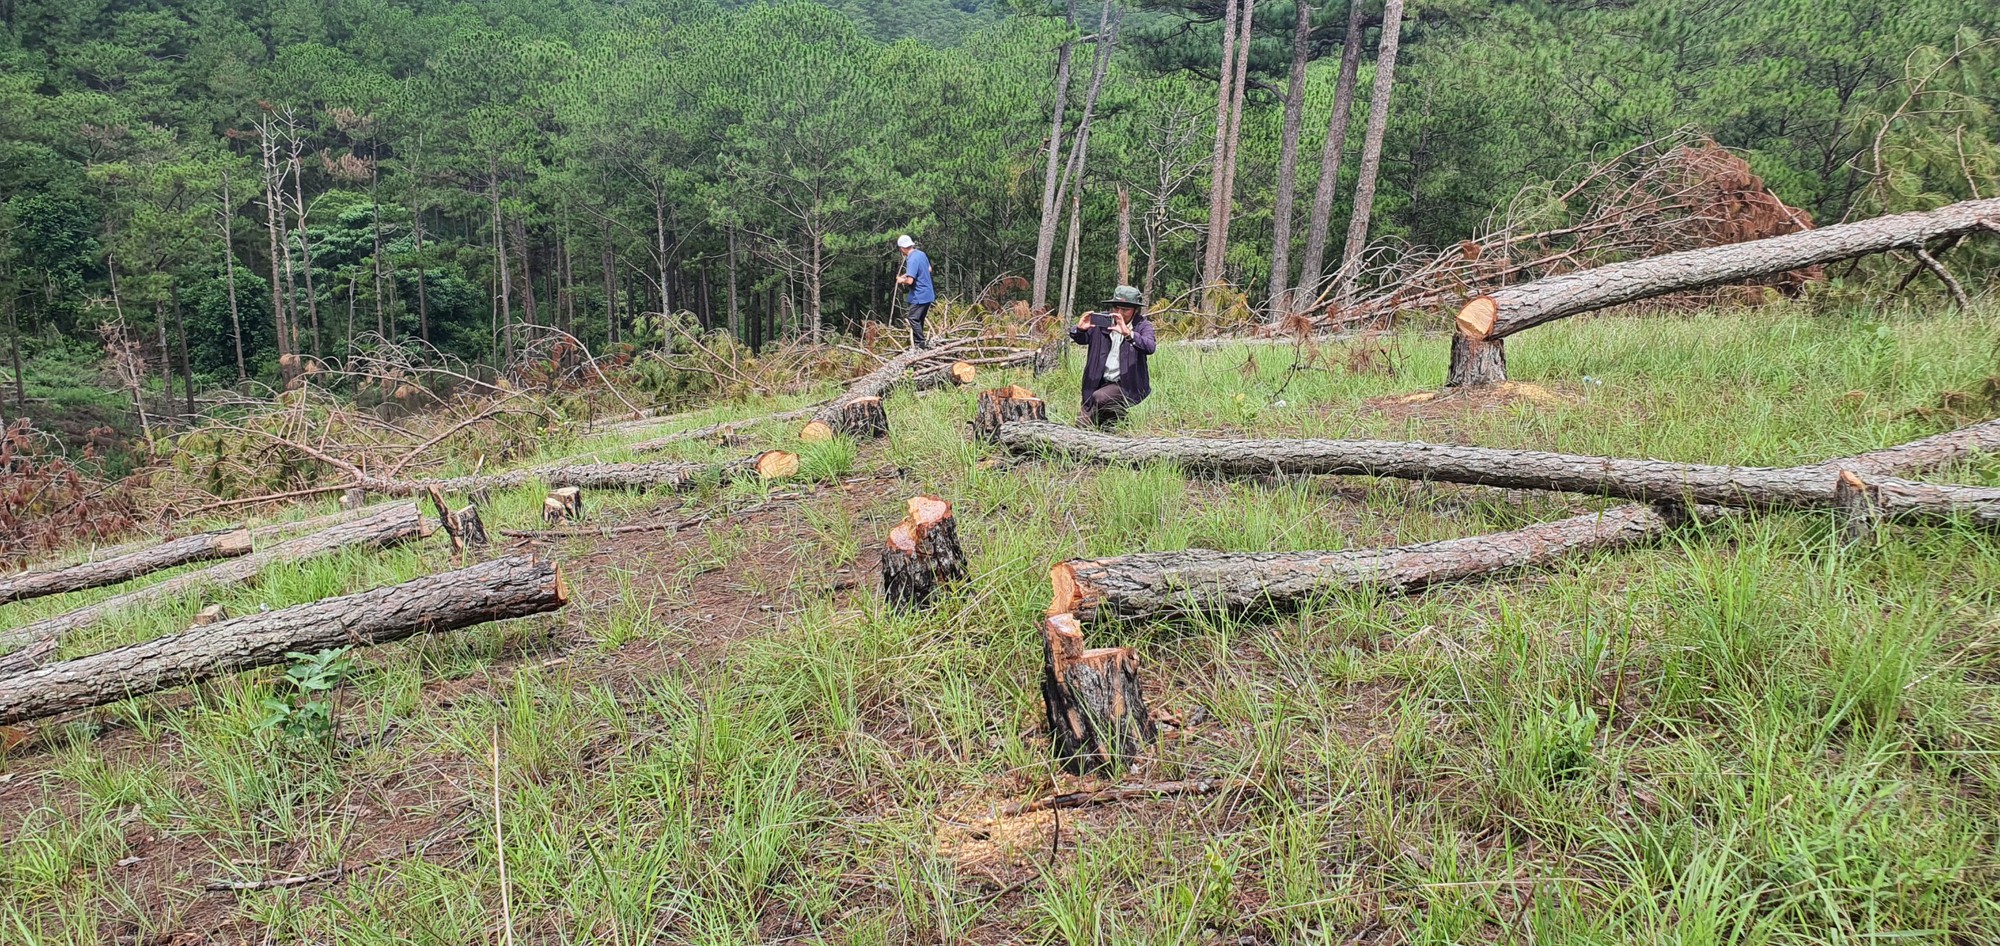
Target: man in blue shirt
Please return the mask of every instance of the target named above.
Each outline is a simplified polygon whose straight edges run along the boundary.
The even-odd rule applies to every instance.
[[[928,348],[924,333],[924,321],[936,296],[933,284],[931,263],[926,253],[916,247],[913,238],[906,234],[897,238],[896,245],[905,258],[904,271],[898,278],[898,283],[907,288],[907,316],[914,348]]]

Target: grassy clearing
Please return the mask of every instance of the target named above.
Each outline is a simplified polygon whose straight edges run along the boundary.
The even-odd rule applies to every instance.
[[[1238,793],[1001,818],[996,807],[1055,789],[1039,732],[1035,616],[1047,602],[1046,565],[1063,557],[1173,548],[1332,548],[1470,535],[1594,507],[1574,497],[1362,480],[1199,481],[1166,470],[996,464],[961,436],[973,391],[893,398],[891,443],[811,450],[806,467],[821,482],[894,464],[909,477],[618,547],[583,538],[548,547],[579,578],[580,604],[556,616],[357,653],[362,671],[338,694],[332,738],[305,741],[259,725],[280,674],[256,673],[51,724],[0,764],[0,941],[81,944],[194,931],[224,941],[457,944],[517,939],[550,943],[1348,942],[1741,943],[1985,942],[2000,937],[2000,621],[1995,616],[2000,540],[1966,529],[1893,529],[1875,546],[1843,550],[1824,516],[1777,515],[1712,526],[1662,547],[1583,560],[1553,571],[1396,600],[1344,595],[1292,616],[1123,627],[1094,639],[1140,648],[1156,708],[1182,721],[1134,778],[1230,777],[1250,784]],[[1514,342],[1512,373],[1555,397],[1487,405],[1364,406],[1363,401],[1425,389],[1443,374],[1441,342],[1406,336],[1390,373],[1297,372],[1284,348],[1164,352],[1134,430],[1408,437],[1713,462],[1796,463],[1888,445],[1950,425],[1915,412],[1996,372],[1994,314],[1816,314],[1798,310],[1559,323]],[[870,551],[918,489],[955,502],[975,578],[924,616],[882,610]],[[445,566],[445,553],[432,544],[299,564],[212,596],[237,612],[370,587]],[[94,629],[68,646],[77,653],[181,627],[193,599]],[[336,883],[211,893],[204,882],[312,873],[341,863],[357,868]],[[686,496],[685,516],[758,504],[761,491],[737,485]],[[531,527],[538,490],[496,496],[495,526]],[[1075,365],[1038,383],[1060,420],[1070,417]],[[595,508],[608,521],[681,498],[605,495]],[[92,599],[87,594],[4,608],[0,628]],[[508,889],[504,913],[489,754],[496,750]],[[1942,473],[1960,482],[2000,483],[2000,460]],[[688,458],[741,453],[688,444]]]

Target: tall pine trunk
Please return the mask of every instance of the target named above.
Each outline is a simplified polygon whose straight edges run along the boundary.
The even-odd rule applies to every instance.
[[[427,289],[427,268],[423,265],[424,233],[422,210],[413,211],[413,236],[415,249],[418,255],[418,270],[416,276],[416,283],[418,299],[419,328],[420,340],[429,345]]]
[[[1222,27],[1222,51],[1218,73],[1218,99],[1212,156],[1209,217],[1202,278],[1203,287],[1214,287],[1222,282],[1224,226],[1223,220],[1226,213],[1225,169],[1228,153],[1237,25],[1239,9],[1238,0],[1227,0]]]
[[[171,288],[171,302],[176,331],[178,338],[178,348],[181,361],[182,376],[187,412],[191,417],[196,410],[193,388],[192,371],[187,342],[187,333],[182,313],[177,281]]]
[[[615,251],[612,245],[609,224],[604,227],[601,261],[603,272],[606,313],[607,345],[616,345],[619,341],[618,299],[615,272],[616,268]]]
[[[732,339],[740,344],[743,340],[739,303],[737,232],[734,225],[727,227],[727,303],[728,307],[727,316],[728,329]]]
[[[1030,309],[1038,313],[1046,307],[1048,283],[1052,266],[1055,238],[1059,220],[1058,197],[1062,132],[1066,115],[1073,45],[1066,41],[1058,50],[1055,98],[1048,142],[1045,175],[1031,289]]]
[[[495,360],[499,361],[499,352],[503,344],[508,358],[512,356],[512,310],[511,287],[512,279],[505,243],[496,163],[489,162],[489,183],[488,192],[491,216],[491,226],[496,264],[495,287],[500,306],[495,316],[494,332]]]
[[[222,177],[223,199],[221,218],[225,240],[224,247],[226,288],[230,314],[233,343],[239,383],[248,380],[233,263],[233,225],[234,207],[231,196],[229,175],[225,172]]]
[[[263,184],[269,242],[270,283],[276,339],[282,367],[283,357],[296,351],[289,329],[285,301],[285,288],[289,282],[280,275],[281,260],[288,261],[288,252],[281,254],[280,248],[284,241],[281,235],[281,224],[275,195],[282,191],[275,160],[275,144],[270,135],[270,125],[268,117],[261,127],[261,152],[264,174]]]
[[[1218,245],[1218,273],[1226,280],[1226,257],[1234,204],[1234,188],[1239,165],[1240,145],[1247,87],[1247,71],[1252,48],[1254,20],[1254,0],[1242,0],[1243,6],[1239,21],[1236,70],[1233,82],[1230,127],[1227,144],[1227,155],[1224,166],[1221,230]]]
[[[315,358],[321,357],[321,328],[312,273],[313,267],[308,224],[308,209],[303,195],[302,166],[295,144],[294,154],[291,160],[295,203],[298,222],[297,232],[300,238],[301,257],[311,333],[311,352]]]
[[[7,292],[7,313],[9,326],[10,356],[17,413],[26,416],[26,407],[25,382],[20,354],[18,317],[17,312],[19,291],[17,287],[9,286]]]
[[[1354,204],[1342,260],[1339,298],[1342,305],[1350,304],[1359,272],[1361,255],[1366,247],[1393,85],[1403,4],[1402,0],[1387,0],[1379,44],[1376,73],[1374,77],[1369,118],[1361,159]]]
[[[1131,284],[1131,266],[1132,262],[1131,249],[1132,240],[1130,194],[1125,184],[1120,183],[1117,190],[1118,206],[1118,227],[1119,231],[1116,263],[1118,284],[1122,286]]]
[[[1357,80],[1363,40],[1362,0],[1350,0],[1340,68],[1327,133],[1323,141],[1319,173],[1305,253],[1290,309],[1296,312],[1316,303],[1323,281],[1324,255],[1330,232],[1330,222]]]
[[[1270,287],[1269,318],[1274,322],[1282,319],[1288,309],[1293,206],[1295,201],[1297,154],[1301,132],[1305,77],[1308,61],[1312,8],[1305,0],[1295,0],[1296,13],[1293,40],[1293,54],[1283,118],[1283,130],[1273,218],[1274,233]]]

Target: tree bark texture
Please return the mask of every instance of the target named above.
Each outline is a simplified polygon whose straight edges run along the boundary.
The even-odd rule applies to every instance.
[[[1284,110],[1280,158],[1277,175],[1273,222],[1272,270],[1269,288],[1269,321],[1276,323],[1287,314],[1290,282],[1290,252],[1292,240],[1292,216],[1295,204],[1297,156],[1301,132],[1306,74],[1309,56],[1312,8],[1305,0],[1295,0],[1295,22],[1293,36],[1293,53]]]
[[[1504,339],[1481,339],[1454,333],[1445,388],[1470,387],[1507,381]]]
[[[1045,662],[1042,689],[1054,756],[1066,769],[1078,775],[1122,770],[1138,759],[1156,738],[1156,730],[1142,696],[1138,656],[1131,647],[1085,649],[1081,626],[1075,615],[1064,613],[1047,616],[1041,622],[1045,645]]]
[[[1330,219],[1342,161],[1364,37],[1363,4],[1357,0],[1350,0],[1341,61],[1327,134],[1322,143],[1319,177],[1316,188],[1306,247],[1296,291],[1289,309],[1300,311],[1316,303],[1322,284],[1324,256],[1330,233]]]
[[[1757,508],[1840,508],[1836,488],[1843,461],[1787,468],[1734,467],[1413,442],[1354,440],[1253,440],[1178,438],[1129,439],[1051,423],[1009,423],[999,432],[1002,444],[1019,452],[1048,452],[1120,464],[1170,463],[1186,472],[1231,475],[1360,475],[1526,489],[1563,491],[1624,499]],[[1878,514],[1886,520],[1939,520],[1965,516],[1986,525],[2000,524],[2000,488],[1930,484],[1893,478],[1872,469],[1868,475]],[[1944,435],[1973,451],[2000,449],[2000,421],[1990,421]]]
[[[1070,73],[1073,57],[1073,45],[1066,41],[1058,50],[1054,103],[1049,136],[1036,251],[1031,286],[1031,311],[1040,312],[1046,307],[1048,282],[1052,265],[1056,231],[1059,220],[1059,176],[1061,172],[1061,143],[1067,108]]]
[[[909,499],[907,516],[892,529],[884,549],[881,565],[884,597],[890,605],[901,608],[918,609],[927,607],[942,584],[965,577],[966,559],[959,542],[951,504],[932,497],[920,496]]]
[[[1240,0],[1227,0],[1222,26],[1222,49],[1218,77],[1218,100],[1211,163],[1210,203],[1203,271],[1203,286],[1212,287],[1222,282],[1221,236],[1223,229],[1223,216],[1226,212],[1225,171],[1235,68],[1235,40]]]
[[[382,548],[424,535],[424,523],[415,503],[401,503],[382,507],[378,511],[270,547],[254,553],[161,581],[74,611],[0,632],[0,646],[21,644],[45,638],[54,638],[112,616],[127,608],[164,600],[203,586],[252,581],[267,565],[296,561],[348,548]]]
[[[1930,242],[2000,225],[2000,198],[1958,202],[1936,210],[1885,216],[1745,242],[1679,252],[1568,273],[1510,287],[1470,300],[1458,316],[1458,330],[1475,338],[1496,339],[1564,317],[1670,293],[1710,287],[1896,249],[1916,249]]]
[[[557,565],[523,558],[506,558],[375,590],[217,622],[150,640],[0,678],[0,723],[10,723],[100,705],[248,669],[284,663],[292,652],[313,652],[351,644],[373,645],[495,621],[553,611],[567,603],[568,591]]]
[[[973,439],[986,443],[997,443],[1000,429],[1006,424],[1017,421],[1046,421],[1045,403],[1029,389],[1020,385],[982,391],[978,396],[975,416],[970,425]]]
[[[1402,0],[1386,0],[1378,48],[1376,71],[1372,81],[1370,112],[1363,145],[1353,208],[1343,253],[1340,281],[1340,297],[1343,304],[1352,298],[1353,288],[1359,275],[1360,258],[1367,244],[1394,79],[1403,6]]]
[[[1549,563],[1580,552],[1623,548],[1654,539],[1668,531],[1670,519],[1648,506],[1634,504],[1504,533],[1397,547],[1343,551],[1233,553],[1202,550],[1138,554],[1058,563],[1050,572],[1053,589],[1052,613],[1073,614],[1082,625],[1109,620],[1138,620],[1214,612],[1251,613],[1292,608],[1319,597],[1360,588],[1403,594],[1432,585]]]
[[[196,562],[247,555],[252,551],[252,540],[248,530],[236,529],[199,534],[166,541],[148,548],[109,558],[62,567],[20,572],[0,578],[0,604],[116,584],[156,571]]]

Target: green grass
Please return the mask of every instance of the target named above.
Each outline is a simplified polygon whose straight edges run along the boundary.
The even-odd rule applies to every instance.
[[[683,534],[672,558],[568,566],[588,596],[560,615],[358,652],[362,674],[340,693],[332,742],[302,742],[256,725],[278,672],[251,673],[50,723],[0,767],[0,942],[90,943],[192,930],[225,939],[354,944],[499,942],[574,943],[1345,942],[1626,944],[1976,943],[2000,939],[2000,540],[1965,527],[1894,527],[1871,545],[1843,548],[1830,515],[1774,514],[1704,526],[1663,545],[1401,599],[1339,594],[1296,614],[1100,628],[1091,643],[1138,648],[1156,710],[1182,721],[1133,778],[1239,778],[1243,792],[1097,807],[1050,817],[987,820],[998,805],[1076,786],[1052,771],[1040,733],[1038,636],[1051,561],[1148,549],[1335,548],[1421,541],[1516,527],[1603,504],[1578,497],[1332,477],[1230,482],[1060,463],[1001,464],[962,437],[974,390],[893,397],[889,443],[802,450],[817,482],[896,465],[908,475],[873,492],[830,492],[748,522],[723,517]],[[1427,389],[1443,374],[1443,341],[1409,334],[1388,373],[1312,369],[1287,377],[1289,349],[1163,350],[1133,431],[1412,438],[1726,463],[1793,464],[1889,445],[1951,425],[1921,410],[2000,371],[2000,313],[1818,313],[1799,308],[1673,318],[1568,320],[1514,339],[1511,371],[1561,398],[1391,415],[1362,401]],[[288,565],[251,587],[219,589],[81,633],[67,654],[170,632],[206,600],[243,612],[386,584],[448,565],[433,543]],[[919,490],[953,500],[974,575],[922,616],[886,611],[860,563]],[[732,484],[684,495],[594,496],[603,522],[682,502],[681,516],[745,508],[769,491]],[[342,863],[358,867],[340,882],[236,893],[204,892],[203,882],[311,872]],[[723,587],[763,615],[716,644],[703,610]],[[538,489],[497,495],[490,527],[532,528]],[[792,429],[750,429],[745,447],[680,446],[673,454],[700,460],[791,442]],[[0,629],[103,596],[100,591],[0,608]],[[1031,382],[1066,422],[1079,365]],[[551,448],[623,458],[620,445],[710,419]],[[509,914],[503,914],[489,753],[497,750]],[[1936,473],[1953,482],[2000,483],[2000,459]],[[586,537],[553,548],[559,559],[594,562],[602,544]],[[852,603],[826,593],[841,567],[861,579]]]

